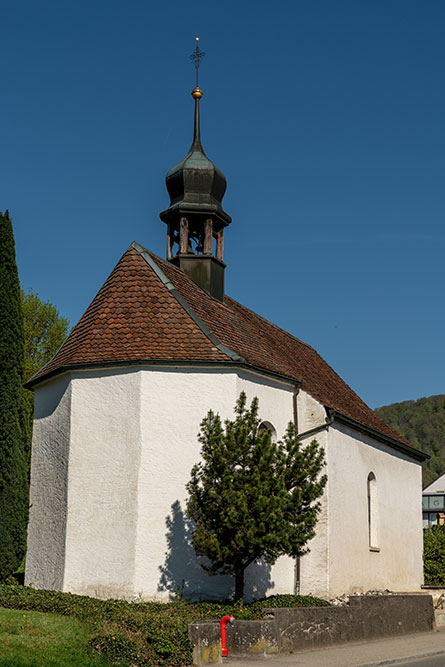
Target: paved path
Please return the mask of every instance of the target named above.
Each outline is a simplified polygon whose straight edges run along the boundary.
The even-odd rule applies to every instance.
[[[444,667],[444,658],[443,653],[439,655],[422,658],[416,658],[405,661],[400,662],[392,663],[393,667]]]
[[[423,658],[431,655],[431,665],[435,667],[445,666],[445,632],[443,631],[376,640],[360,643],[352,643],[310,651],[298,652],[290,654],[262,657],[230,658],[223,660],[227,667],[376,667],[378,665],[395,665],[411,658]],[[433,658],[440,661],[434,663]],[[419,661],[419,667],[424,665]]]

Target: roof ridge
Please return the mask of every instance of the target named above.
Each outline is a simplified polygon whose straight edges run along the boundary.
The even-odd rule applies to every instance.
[[[136,250],[146,262],[165,286],[170,292],[201,331],[216,348],[231,359],[232,361],[245,363],[245,360],[240,355],[221,343],[216,336],[207,325],[199,316],[181,293],[172,283],[153,258],[150,252],[135,240],[130,247]]]

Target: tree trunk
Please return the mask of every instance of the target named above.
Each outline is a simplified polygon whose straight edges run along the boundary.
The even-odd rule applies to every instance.
[[[236,570],[235,575],[235,601],[241,601],[241,606],[242,606],[244,594],[244,567]]]

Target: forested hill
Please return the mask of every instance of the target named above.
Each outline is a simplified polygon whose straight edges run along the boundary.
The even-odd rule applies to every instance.
[[[423,487],[427,485],[445,471],[445,395],[436,395],[414,401],[406,401],[376,408],[375,412],[398,432],[409,440],[411,444],[431,456],[431,459],[423,464]]]

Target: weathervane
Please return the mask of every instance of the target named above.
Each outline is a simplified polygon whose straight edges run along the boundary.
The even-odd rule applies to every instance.
[[[190,61],[191,59],[194,63],[196,70],[196,88],[199,88],[198,83],[198,71],[201,61],[205,55],[205,52],[201,51],[199,48],[199,37],[196,37],[196,47],[192,54],[190,56]]]

